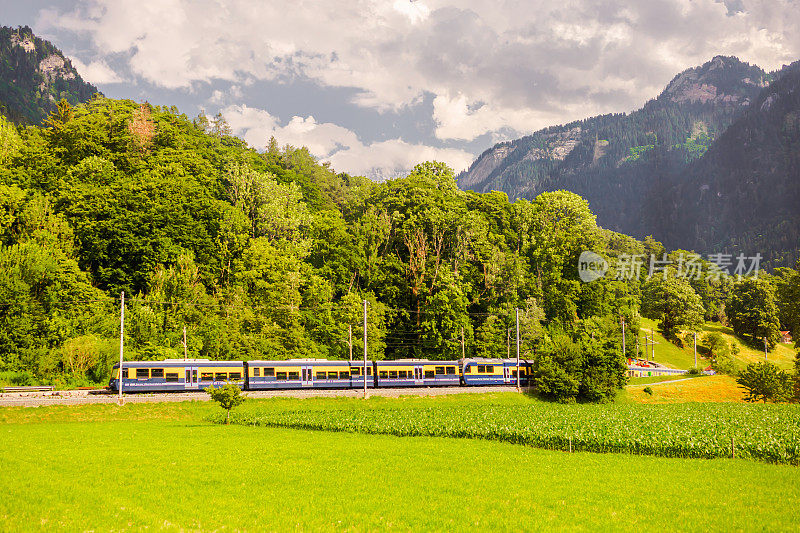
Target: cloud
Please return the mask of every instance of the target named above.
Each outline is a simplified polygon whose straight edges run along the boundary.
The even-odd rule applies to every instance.
[[[310,80],[322,87],[356,88],[355,104],[384,112],[417,105],[431,94],[438,138],[466,141],[508,128],[527,133],[543,126],[607,112],[631,110],[657,94],[678,71],[701,64],[717,54],[734,55],[771,70],[800,57],[800,9],[790,0],[720,2],[716,0],[655,0],[636,2],[578,0],[566,2],[508,0],[500,3],[471,0],[458,1],[299,0],[290,4],[241,0],[83,0],[74,11],[43,10],[39,24],[87,35],[99,52],[98,61],[111,54],[128,54],[131,72],[147,82],[169,89],[190,89],[196,84],[223,80],[233,84],[247,84],[254,79],[283,84],[295,79]]]
[[[318,123],[313,116],[304,117],[294,116],[284,125],[266,110],[249,107],[245,105],[234,105],[222,110],[234,133],[242,137],[250,145],[262,150],[273,135],[281,145],[306,146],[314,156],[323,161],[329,161],[336,170],[376,178],[385,178],[405,174],[418,163],[428,160],[438,160],[446,163],[457,172],[466,169],[474,158],[473,154],[458,149],[434,147],[421,144],[408,143],[400,139],[395,139],[367,144],[361,142],[353,131],[331,123]]]
[[[102,60],[92,61],[88,65],[76,58],[71,58],[72,64],[84,80],[94,85],[122,83],[126,81]]]

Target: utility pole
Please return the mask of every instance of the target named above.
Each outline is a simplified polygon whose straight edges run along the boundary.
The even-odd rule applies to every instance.
[[[464,333],[464,329],[465,328],[461,327],[461,341],[462,355],[462,359],[466,358],[465,357],[465,344]]]
[[[651,333],[652,353],[652,361],[655,362],[655,347],[654,332],[652,328],[651,329]]]
[[[626,349],[625,328],[625,321],[624,317],[621,316],[622,332],[622,345],[623,357],[626,357]]]
[[[764,346],[765,360],[767,360],[767,337],[763,337],[764,342]]]
[[[123,405],[123,358],[124,336],[124,290],[121,293],[120,322],[120,353],[119,366],[118,395],[118,401],[119,405]]]
[[[353,359],[353,351],[352,330],[352,324],[348,324],[349,336],[349,343],[348,341],[349,349],[349,360],[352,361]]]
[[[186,327],[184,324],[183,329],[183,340],[184,356],[184,360],[188,359],[187,358],[187,346],[186,331]]]
[[[697,366],[697,333],[695,330],[694,335],[694,363],[695,369]]]
[[[364,388],[364,398],[367,399],[367,302],[366,298],[363,302],[363,324],[364,346],[364,366],[363,370]]]
[[[520,388],[520,373],[519,375],[520,367],[520,358],[519,360],[520,352],[520,345],[519,322],[519,310],[520,309],[516,308],[516,346],[516,387],[519,392]]]
[[[507,359],[510,359],[510,334],[511,328],[507,328]]]

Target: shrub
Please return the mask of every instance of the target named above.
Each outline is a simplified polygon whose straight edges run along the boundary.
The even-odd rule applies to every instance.
[[[643,389],[643,392],[651,396],[653,395],[653,391],[651,387],[649,386],[648,386]]]
[[[219,403],[222,408],[226,410],[226,415],[225,424],[229,424],[230,415],[230,411],[244,402],[245,398],[241,393],[241,390],[238,385],[229,382],[223,386],[215,389],[212,385],[204,390],[211,396],[211,399]]]
[[[788,373],[780,369],[773,363],[764,361],[750,364],[738,375],[737,383],[747,391],[747,401],[753,402],[760,401],[782,402],[787,401],[792,395],[792,381]]]

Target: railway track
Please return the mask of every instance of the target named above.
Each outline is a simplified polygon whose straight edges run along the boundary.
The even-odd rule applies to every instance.
[[[119,400],[115,394],[84,390],[10,393],[0,393],[0,407],[32,407],[56,405],[115,404]],[[368,396],[395,397],[408,395],[423,396],[435,396],[442,395],[517,391],[514,386],[480,386],[474,387],[391,388],[369,389]],[[323,397],[363,397],[363,391],[354,389],[334,390],[310,389],[297,389],[293,390],[263,391],[247,391],[242,394],[249,398],[272,398],[283,397],[300,398]],[[210,401],[210,396],[203,392],[172,392],[168,393],[154,393],[124,394],[124,403],[149,403],[195,401]]]

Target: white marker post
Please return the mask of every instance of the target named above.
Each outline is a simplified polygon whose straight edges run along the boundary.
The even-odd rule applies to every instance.
[[[119,368],[118,391],[118,401],[119,405],[123,405],[123,358],[124,336],[124,311],[125,307],[124,302],[124,291],[121,292],[120,339],[120,351]]]
[[[363,324],[364,332],[363,330],[364,340],[364,365],[363,369],[364,389],[364,398],[367,399],[367,300],[363,300]]]

